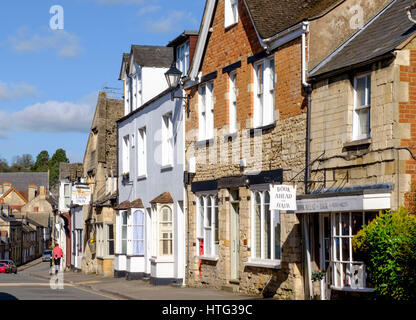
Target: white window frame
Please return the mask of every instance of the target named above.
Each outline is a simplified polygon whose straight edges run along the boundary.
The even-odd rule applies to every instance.
[[[227,28],[238,23],[238,0],[225,0],[224,21],[224,27]]]
[[[275,63],[274,56],[261,60],[253,64],[254,82],[254,106],[253,117],[254,127],[261,127],[274,123],[275,88],[276,83],[275,74]],[[260,67],[262,71],[260,78],[259,74]]]
[[[182,72],[182,76],[186,76],[187,73],[189,69],[189,58],[190,44],[189,40],[183,44],[177,47],[176,52],[177,61],[176,64],[177,69],[181,71]]]
[[[170,112],[162,116],[162,167],[171,166],[173,166],[173,149],[174,151],[173,144],[173,117],[171,112]]]
[[[161,205],[159,209],[158,216],[158,222],[159,220],[158,227],[158,232],[157,232],[159,240],[159,245],[158,256],[173,256],[174,252],[173,239],[173,209],[171,206],[167,205]],[[162,220],[163,210],[166,208],[170,210],[170,214],[171,220],[166,221]],[[170,241],[170,246],[171,252],[165,253],[163,252],[163,248],[162,241]],[[166,233],[170,234],[170,237],[166,238],[162,238],[164,233]],[[170,223],[170,230],[165,227],[166,229],[162,228],[162,225],[169,225]]]
[[[64,204],[65,208],[69,208],[71,204],[71,184],[67,183],[65,183],[64,186]],[[67,189],[68,192],[66,192],[66,187]]]
[[[238,96],[237,87],[237,72],[233,71],[235,72],[230,72],[229,77],[229,133],[235,133],[237,130],[237,94]]]
[[[212,139],[214,135],[214,110],[213,95],[214,85],[213,81],[209,81],[200,85],[198,91],[198,123],[199,141],[202,141]]]
[[[122,139],[122,173],[129,173],[130,171],[130,137],[129,135],[125,135]]]
[[[145,214],[144,209],[137,209],[139,210],[134,210],[131,215],[132,223],[131,222],[132,230],[131,234],[132,244],[132,251],[133,255],[135,255],[144,256],[145,252]],[[135,234],[134,230],[138,227],[142,227],[143,231],[142,232],[142,238],[135,238]],[[142,242],[142,252],[137,252],[136,253],[134,243],[137,242]],[[142,224],[136,224],[135,219],[135,215],[137,214],[141,214],[142,216]]]
[[[137,146],[137,175],[139,178],[142,177],[146,177],[147,173],[147,140],[146,127],[143,127],[138,129],[138,133],[137,138],[138,139]]]
[[[366,221],[366,214],[370,214],[374,215],[378,212],[370,211],[355,211],[351,212],[335,212],[331,213],[331,225],[330,248],[331,252],[330,256],[331,276],[331,287],[338,290],[372,291],[374,289],[366,287],[366,266],[364,262],[360,261],[355,261],[353,257],[352,240],[354,236],[352,233],[352,216],[358,214],[362,214],[362,225],[364,225]],[[346,265],[346,270],[352,271],[354,266],[362,266],[362,286],[352,286],[352,278],[350,274],[344,279],[344,270],[343,265]],[[344,234],[342,216],[348,214],[348,234]],[[347,240],[348,254],[348,258],[343,257],[343,250],[342,245],[337,247],[337,245]],[[338,285],[338,280],[340,280],[341,285]],[[348,280],[346,285],[343,280]]]
[[[120,211],[120,218],[119,216],[120,222],[119,227],[120,225],[119,236],[120,242],[119,253],[125,255],[127,254],[128,240],[128,217],[129,215],[127,210],[122,210],[124,211]],[[123,238],[123,229],[124,227],[126,231],[125,238]],[[124,225],[123,220],[123,215],[127,216],[126,217],[126,222]],[[123,250],[123,242],[125,242],[125,250]]]
[[[353,140],[367,139],[371,137],[371,122],[370,118],[371,114],[371,73],[364,73],[366,74],[361,74],[354,77],[354,101],[353,124]],[[358,105],[361,103],[358,99],[358,93],[357,88],[358,80],[365,78],[366,83],[365,88],[365,97],[366,105]],[[363,110],[367,110],[368,114],[368,132],[360,134],[360,117],[359,113],[363,111]]]
[[[132,84],[132,80],[130,77],[126,77],[125,84],[125,115],[129,114],[132,110],[131,98]]]
[[[270,193],[270,185],[259,185],[251,187],[251,256],[249,262],[254,263],[263,264],[266,266],[270,265],[272,267],[279,266],[280,264],[282,253],[282,245],[281,234],[280,232],[279,247],[280,251],[279,253],[280,257],[276,257],[275,246],[275,234],[274,230],[277,226],[281,227],[280,214],[278,211],[268,209],[270,212],[270,241],[269,245],[270,251],[270,258],[266,257],[265,234],[265,226],[266,206],[265,199],[266,193]],[[260,208],[261,212],[260,223],[260,254],[258,255],[257,249],[255,223],[256,207],[256,196],[257,192],[260,196]],[[270,201],[269,203],[269,207],[270,209]]]
[[[216,239],[216,229],[218,222],[218,196],[217,191],[213,192],[197,194],[197,215],[196,219],[197,221],[196,225],[197,229],[196,237],[197,243],[197,251],[196,253],[199,257],[199,240],[204,240],[204,253],[202,257],[214,258],[218,258],[219,239]],[[208,200],[212,201],[211,202],[211,206],[208,206]],[[210,221],[211,224],[207,223]],[[200,214],[203,213],[203,216]]]

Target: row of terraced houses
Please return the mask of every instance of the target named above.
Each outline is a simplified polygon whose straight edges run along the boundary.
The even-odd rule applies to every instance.
[[[351,242],[354,235],[380,212],[404,206],[412,210],[415,204],[413,184],[416,179],[416,26],[412,17],[412,0],[299,0],[285,1],[259,0],[207,0],[199,31],[187,30],[164,46],[131,45],[130,53],[122,53],[119,79],[123,84],[124,101],[108,99],[104,93],[100,94],[83,164],[66,171],[62,168],[60,206],[62,229],[61,245],[65,246],[68,259],[66,264],[74,269],[129,279],[147,279],[151,284],[217,288],[245,294],[286,299],[334,299],[352,295],[364,295],[372,290],[371,276],[364,263],[355,258]],[[276,184],[296,187],[296,211],[271,210],[271,191]],[[92,191],[89,203],[80,206],[70,201],[67,190],[78,183]],[[312,281],[312,273],[320,269],[327,273],[323,281]]]

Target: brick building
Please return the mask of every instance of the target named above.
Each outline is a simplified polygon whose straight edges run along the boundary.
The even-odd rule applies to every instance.
[[[413,2],[409,0],[379,2],[378,12],[373,10],[366,23],[344,43],[309,71],[310,81],[313,85],[311,109],[311,130],[310,143],[311,159],[310,194],[298,197],[298,213],[306,218],[309,227],[308,252],[305,261],[310,271],[304,275],[309,280],[310,295],[325,298],[333,298],[350,294],[356,295],[372,291],[371,275],[366,272],[365,264],[355,258],[351,243],[353,236],[380,212],[405,206],[414,211],[415,190],[412,186],[416,180],[416,158],[415,154],[416,130],[415,100],[416,58],[415,23],[408,19],[406,9]],[[311,282],[309,274],[319,268],[326,271],[325,282]],[[323,19],[329,20],[338,14],[337,10],[329,11]]]
[[[215,1],[207,0],[194,58],[185,87],[190,97],[189,108],[186,119],[187,201],[188,210],[187,271],[190,286],[223,288],[243,293],[275,297],[282,299],[302,299],[304,295],[302,277],[301,225],[298,216],[292,213],[269,210],[270,194],[270,184],[296,184],[299,195],[303,193],[304,187],[302,178],[304,169],[307,95],[301,84],[306,84],[306,49],[308,30],[307,17],[319,13],[330,1],[309,1],[305,3],[298,1],[283,4],[273,1]]]

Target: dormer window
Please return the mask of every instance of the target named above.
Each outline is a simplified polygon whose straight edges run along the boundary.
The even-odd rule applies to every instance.
[[[225,15],[224,19],[225,23],[225,28],[229,27],[237,23],[238,21],[238,0],[225,0]]]
[[[176,65],[177,69],[181,71],[183,76],[187,74],[189,67],[189,41],[187,41],[187,42],[180,46],[176,48],[176,54],[177,60]]]

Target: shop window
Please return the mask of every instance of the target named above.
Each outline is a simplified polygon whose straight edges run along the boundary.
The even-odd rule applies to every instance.
[[[198,243],[203,244],[202,255],[214,257],[218,255],[218,246],[219,242],[218,233],[218,199],[216,195],[202,195],[198,197],[197,206],[197,210],[198,214],[197,219],[197,237]],[[200,255],[202,254],[198,253]]]

